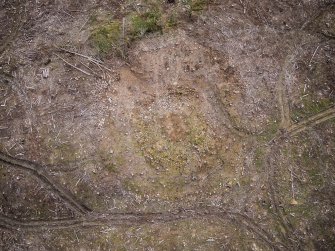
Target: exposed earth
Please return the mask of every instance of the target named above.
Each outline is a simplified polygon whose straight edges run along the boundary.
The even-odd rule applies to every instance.
[[[0,250],[334,250],[335,241],[335,2],[324,0],[178,0],[174,1],[144,0],[48,0],[42,1],[0,0]]]

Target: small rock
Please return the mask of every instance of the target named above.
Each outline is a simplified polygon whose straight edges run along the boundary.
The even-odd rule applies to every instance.
[[[43,78],[48,78],[49,74],[49,68],[45,68],[42,70],[42,74]]]
[[[293,198],[290,203],[290,205],[298,205],[298,202]]]

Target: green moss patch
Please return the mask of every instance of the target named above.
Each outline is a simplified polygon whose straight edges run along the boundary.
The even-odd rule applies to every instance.
[[[310,95],[305,95],[301,100],[294,108],[292,112],[291,118],[294,122],[298,122],[304,119],[314,115],[323,111],[329,108],[334,105],[334,100],[327,98],[320,99],[314,98]]]
[[[275,136],[278,131],[280,126],[279,119],[272,119],[267,125],[264,131],[258,135],[260,137],[258,137],[261,141],[266,142],[270,141]]]
[[[226,139],[229,143],[222,140],[212,130],[206,122],[202,115],[194,112],[189,114],[167,114],[158,118],[153,117],[143,120],[142,116],[132,120],[137,132],[135,136],[135,140],[144,158],[147,165],[144,169],[146,174],[129,181],[129,188],[140,194],[152,194],[170,200],[179,199],[188,194],[196,193],[199,189],[200,181],[206,179],[209,181],[201,184],[204,193],[212,193],[222,188],[222,184],[224,184],[233,178],[237,178],[234,170],[239,165],[237,156],[241,150],[240,145],[234,143],[233,139]],[[231,145],[230,147],[225,147],[225,143]]]
[[[133,41],[141,38],[150,33],[162,33],[170,30],[178,26],[178,20],[182,20],[184,14],[189,12],[190,15],[199,13],[206,8],[208,1],[206,0],[188,0],[182,1],[182,5],[168,5],[168,7],[160,1],[153,0],[151,1],[146,1],[139,7],[136,2],[129,2],[126,4],[122,5],[123,9],[122,15],[118,17],[111,17],[111,14],[107,12],[100,13],[96,13],[90,17],[89,24],[91,27],[91,32],[90,39],[91,43],[97,50],[100,56],[105,56],[113,51],[125,58],[127,49]]]
[[[205,8],[208,3],[208,1],[206,0],[183,0],[182,3],[188,7],[190,11],[195,12],[199,12],[205,9]]]
[[[119,49],[121,45],[121,25],[119,21],[112,21],[110,22],[104,23],[99,25],[92,30],[90,38],[94,46],[100,54],[104,55],[110,52],[112,48],[117,49]]]
[[[144,36],[145,34],[150,33],[161,31],[162,31],[161,17],[161,13],[158,9],[154,9],[149,11],[142,14],[137,14],[132,16],[131,19],[131,36],[134,38],[140,38]]]

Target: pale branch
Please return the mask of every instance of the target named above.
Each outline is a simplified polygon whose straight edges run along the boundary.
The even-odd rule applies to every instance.
[[[55,55],[67,64],[81,72],[89,76],[91,76],[93,75],[80,68],[70,63],[63,58],[57,54],[55,54]]]

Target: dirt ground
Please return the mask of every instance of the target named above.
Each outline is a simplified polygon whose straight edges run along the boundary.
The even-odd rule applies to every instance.
[[[136,0],[48,0],[42,1],[0,0],[0,250],[334,250],[335,239],[335,2],[324,0],[178,0],[174,1]],[[146,18],[144,25],[139,18]]]

